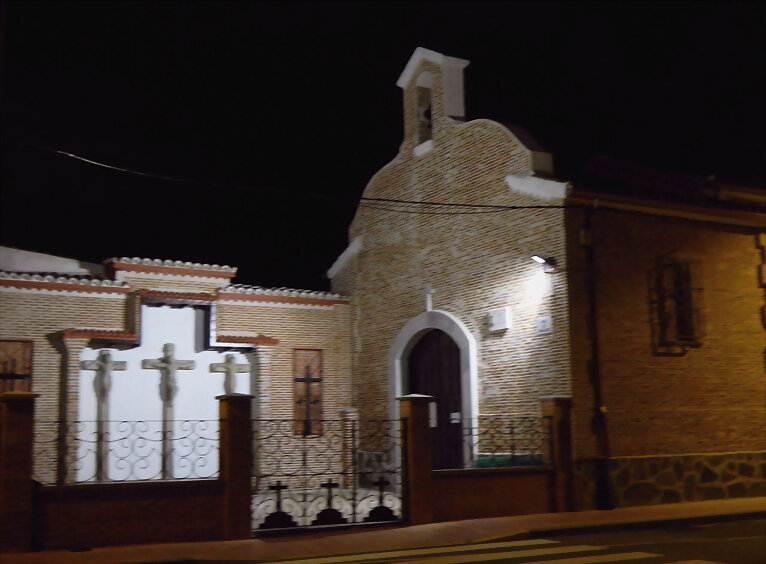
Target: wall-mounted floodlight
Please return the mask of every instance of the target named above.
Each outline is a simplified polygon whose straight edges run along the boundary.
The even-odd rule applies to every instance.
[[[555,257],[549,257],[545,258],[538,255],[534,255],[530,258],[536,262],[544,266],[544,272],[548,273],[555,268],[557,263]]]

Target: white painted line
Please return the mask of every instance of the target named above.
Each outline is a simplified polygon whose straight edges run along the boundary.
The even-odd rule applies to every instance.
[[[506,560],[530,557],[543,556],[576,552],[596,551],[605,549],[604,547],[587,545],[561,547],[499,552],[493,553],[480,553],[453,555],[428,559],[419,559],[413,562],[420,564],[459,564],[471,562],[479,562],[499,560]],[[464,545],[462,550],[476,550],[486,545],[473,545],[468,548]],[[581,562],[593,562],[596,556],[591,556]]]
[[[445,553],[487,549],[498,549],[559,543],[559,541],[540,539],[464,545],[418,549],[408,549],[392,551],[361,554],[304,559],[284,561],[274,561],[280,564],[329,564],[339,562],[359,562],[363,561],[408,556],[414,556]]]
[[[668,564],[725,564],[718,562],[714,561],[696,560],[685,560],[683,561],[678,561]]]
[[[570,558],[566,559],[548,560],[544,561],[544,564],[584,564],[603,563],[659,557],[663,555],[640,552],[633,552],[631,553],[609,554]]]

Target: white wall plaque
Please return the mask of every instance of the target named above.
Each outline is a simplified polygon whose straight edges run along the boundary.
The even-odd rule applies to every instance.
[[[537,321],[537,330],[538,334],[548,333],[552,332],[552,318],[549,316],[540,316]]]
[[[510,329],[512,322],[510,307],[503,307],[490,310],[488,314],[488,320],[489,330],[491,333],[504,331]]]

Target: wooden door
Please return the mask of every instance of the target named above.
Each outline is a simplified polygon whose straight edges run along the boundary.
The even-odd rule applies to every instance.
[[[435,398],[436,426],[431,428],[432,462],[434,469],[458,468],[463,467],[462,421],[462,402],[460,368],[460,351],[456,343],[445,333],[439,330],[432,330],[425,334],[416,344],[410,353],[408,361],[408,392],[430,395]]]

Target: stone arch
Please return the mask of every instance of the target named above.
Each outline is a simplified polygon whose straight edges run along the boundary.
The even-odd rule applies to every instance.
[[[440,310],[432,310],[423,313],[409,320],[399,332],[389,350],[388,361],[389,397],[390,415],[392,419],[398,418],[398,407],[396,398],[402,395],[407,376],[407,358],[413,347],[426,332],[435,329],[439,329],[451,337],[460,350],[460,371],[462,402],[462,416],[464,420],[475,418],[478,414],[478,400],[477,347],[476,340],[466,326],[453,314]]]

